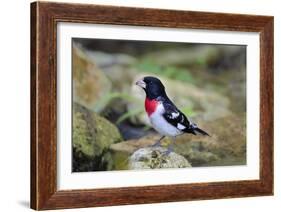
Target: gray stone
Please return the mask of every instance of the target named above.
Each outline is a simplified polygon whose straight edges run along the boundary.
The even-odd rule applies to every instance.
[[[147,148],[143,148],[139,149],[132,154],[129,159],[129,169],[149,169],[170,168],[180,168],[191,167],[191,164],[182,156],[174,152],[169,152],[171,153],[167,154],[167,149],[162,147],[145,147]]]

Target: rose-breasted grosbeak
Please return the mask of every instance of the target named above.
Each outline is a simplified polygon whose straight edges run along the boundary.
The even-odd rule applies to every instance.
[[[204,135],[209,135],[208,133],[199,128],[198,128],[196,124],[191,122],[175,105],[168,97],[165,91],[165,87],[164,86],[159,79],[154,77],[148,76],[136,82],[136,85],[140,86],[144,90],[146,94],[145,105],[145,109],[153,128],[163,136],[159,140],[155,145],[159,145],[161,140],[166,136],[172,137],[173,138],[184,133],[190,133],[195,135],[199,134]]]

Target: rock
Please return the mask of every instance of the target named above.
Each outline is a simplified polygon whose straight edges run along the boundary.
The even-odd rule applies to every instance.
[[[194,117],[191,117],[195,120],[199,119],[200,120],[209,121],[225,117],[231,114],[231,111],[229,110],[230,102],[228,98],[214,91],[201,88],[191,84],[169,79],[163,77],[155,76],[159,78],[166,87],[166,91],[168,95],[171,99],[176,104],[179,109],[189,108],[193,108],[194,112]],[[135,78],[131,87],[131,95],[144,102],[145,94],[142,89],[141,89],[134,84],[137,80],[142,78],[148,74],[138,74]],[[145,125],[150,125],[148,118],[144,111],[137,116],[137,122],[147,124]],[[128,105],[128,110],[144,106],[137,103],[130,102]]]
[[[73,48],[73,95],[74,101],[96,112],[101,112],[99,111],[95,111],[95,106],[101,98],[110,92],[112,86],[111,82],[103,72],[98,68],[96,64],[92,59],[92,58],[85,54],[84,50],[74,45]],[[101,109],[103,108],[98,108]]]
[[[118,130],[114,125],[104,118],[77,103],[74,103],[73,108],[73,165],[73,171],[88,171],[110,169],[109,165],[112,164],[110,157],[110,154],[107,154],[110,145],[117,142],[121,142],[122,138]]]
[[[191,167],[190,163],[182,156],[174,152],[170,152],[169,154],[166,154],[167,149],[160,147],[145,147],[147,148],[142,148],[136,151],[130,156],[129,161],[129,169],[147,169],[168,168],[180,168]]]
[[[128,92],[130,89],[132,81],[133,81],[136,74],[136,72],[135,70],[128,66],[119,65],[116,65],[108,67],[104,70],[107,76],[112,82],[113,88],[114,86],[114,91],[117,91],[123,93],[128,93]]]
[[[166,138],[161,141],[161,146],[165,148],[170,144],[174,146],[174,153],[181,155],[191,163],[193,167],[221,166],[242,165],[246,165],[246,119],[245,115],[240,116],[236,115],[229,115],[229,116],[211,121],[201,121],[196,124],[208,132],[210,136],[204,136],[188,134],[184,134],[177,137],[174,143],[172,144],[170,139]],[[125,158],[129,157],[140,149],[147,149],[157,141],[161,136],[155,133],[137,139],[133,139],[117,143],[110,145],[110,149],[117,158],[122,158],[120,164],[115,163],[115,167],[122,167],[122,169],[130,169],[130,165],[126,164],[129,162]]]
[[[114,163],[113,166],[115,170],[126,170],[130,169],[129,163],[129,159],[132,154],[139,149],[150,147],[152,145],[160,138],[160,136],[156,134],[148,134],[150,135],[143,136],[137,139],[132,139],[125,141],[124,141],[117,143],[111,144],[110,147],[111,152],[114,159]],[[169,142],[170,141],[166,138],[162,140],[161,144],[165,147],[165,142]]]
[[[115,97],[114,96],[122,94],[127,94],[136,72],[131,67],[136,60],[135,58],[129,55],[116,53],[110,54],[98,51],[94,51],[85,49],[80,45],[76,44],[73,51],[74,87],[74,100],[92,110],[98,113],[105,112],[106,109],[115,107],[114,108],[118,113],[122,113],[126,110],[125,98]]]
[[[95,51],[85,50],[85,51],[87,55],[103,72],[112,83],[113,88],[114,86],[114,91],[123,92],[127,92],[131,85],[132,80],[136,73],[135,72],[131,67],[138,60],[132,56],[127,54],[115,53],[107,53],[99,51]]]
[[[188,135],[190,134],[186,134],[177,137],[175,143],[174,143],[167,137],[161,141],[161,147],[167,147],[171,144],[174,148],[174,152],[185,157],[190,163],[191,161],[192,166],[200,166],[205,165],[211,162],[222,160],[219,156],[212,152],[213,148],[208,148],[211,147],[217,146],[217,136],[213,135],[211,137]],[[154,144],[160,137],[159,135],[155,134],[150,134],[152,135],[145,136],[138,139],[133,139],[117,143],[111,145],[110,148],[115,155],[128,155],[132,154],[139,149],[147,148]]]
[[[230,115],[226,117],[218,119],[214,121],[207,122],[203,122],[197,123],[200,127],[208,132],[212,137],[204,136],[196,136],[188,134],[185,134],[177,137],[174,148],[174,151],[184,156],[188,161],[192,163],[192,166],[211,166],[234,165],[246,165],[246,123],[245,116]]]
[[[117,143],[111,145],[110,148],[112,151],[123,152],[130,154],[141,148],[148,147],[154,144],[160,137],[159,135],[152,134],[150,135],[144,136],[138,139],[133,139]],[[162,143],[167,142],[168,139],[166,138],[162,140]]]
[[[184,156],[187,160],[191,162],[193,167],[202,166],[208,166],[208,164],[212,162],[221,160],[221,158],[212,151],[213,149],[207,148],[213,144],[213,143],[217,143],[217,140],[212,138],[200,136],[186,135],[182,135],[177,138],[175,143],[174,146],[174,151]]]

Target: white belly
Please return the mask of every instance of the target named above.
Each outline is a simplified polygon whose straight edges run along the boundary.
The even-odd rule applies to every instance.
[[[161,104],[161,106],[159,105],[156,111],[150,115],[150,121],[153,127],[158,133],[162,135],[174,137],[175,136],[182,134],[182,132],[178,129],[172,125],[167,122],[163,117],[162,115],[163,111],[163,107]]]

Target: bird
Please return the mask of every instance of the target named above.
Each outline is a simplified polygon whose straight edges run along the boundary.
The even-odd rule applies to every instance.
[[[167,137],[171,137],[173,141],[176,137],[185,133],[189,133],[195,135],[211,136],[208,133],[201,129],[184,115],[169,98],[166,93],[165,88],[161,81],[157,78],[152,76],[146,76],[135,83],[135,84],[143,89],[146,95],[144,106],[145,106],[145,110],[149,118],[150,122],[152,126],[162,137],[152,146],[161,146],[161,140]],[[168,148],[167,153],[169,153],[173,150],[172,145],[169,145]]]

